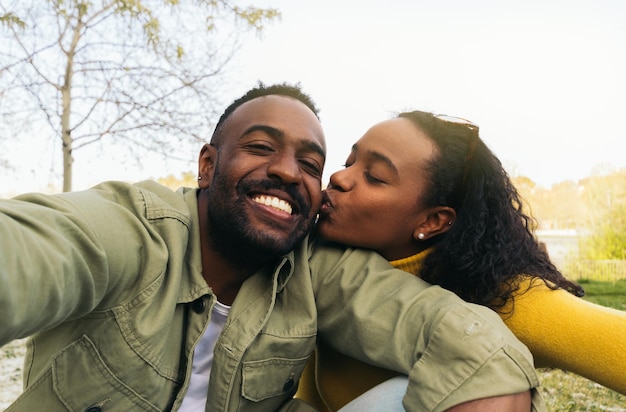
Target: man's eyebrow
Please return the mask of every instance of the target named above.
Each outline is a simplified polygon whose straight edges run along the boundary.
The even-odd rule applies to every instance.
[[[378,161],[380,161],[384,163],[397,175],[399,174],[397,168],[393,162],[388,157],[378,151],[370,150],[368,152],[367,150],[367,155],[373,158]],[[356,152],[358,148],[358,144],[354,144],[352,147],[352,151]]]
[[[302,146],[306,149],[305,150],[309,152],[313,152],[319,154],[325,161],[326,157],[326,153],[322,146],[317,143],[313,141],[305,141]]]
[[[242,137],[257,131],[263,132],[278,141],[284,141],[284,133],[279,129],[270,126],[264,125],[253,125],[244,131]],[[325,150],[317,143],[313,141],[303,141],[301,146],[305,151],[319,153],[325,160],[326,156]]]
[[[254,132],[259,131],[264,133],[270,136],[275,139],[280,140],[284,139],[284,133],[280,130],[276,128],[270,126],[264,125],[253,125],[244,131],[243,136],[250,134]]]

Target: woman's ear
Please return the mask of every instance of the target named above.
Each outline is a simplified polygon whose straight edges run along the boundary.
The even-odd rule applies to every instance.
[[[421,241],[428,239],[445,232],[449,230],[453,223],[456,217],[456,212],[453,208],[442,206],[431,208],[426,211],[427,215],[426,219],[414,230],[413,235],[414,239]]]
[[[218,154],[215,146],[208,144],[204,144],[200,152],[198,164],[198,185],[200,189],[204,189],[208,188],[212,180],[214,173]]]

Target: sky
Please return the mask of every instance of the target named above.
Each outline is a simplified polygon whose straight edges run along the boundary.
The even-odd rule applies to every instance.
[[[324,181],[343,164],[352,144],[373,124],[389,118],[399,111],[416,109],[462,117],[479,124],[481,136],[512,176],[524,175],[544,187],[566,180],[577,180],[590,175],[626,167],[626,19],[626,2],[619,0],[528,0],[524,1],[472,0],[358,0],[331,1],[255,0],[254,6],[276,8],[282,12],[281,19],[267,25],[261,37],[250,33],[228,68],[229,87],[221,98],[226,105],[260,81],[299,83],[318,105],[327,140],[328,152]],[[142,169],[127,163],[123,153],[95,156],[80,152],[76,155],[74,189],[83,189],[106,179],[134,181],[195,171],[199,147],[190,150],[188,163],[146,158]],[[50,186],[60,186],[60,150],[41,143],[36,150],[29,145],[29,165],[0,177],[0,193],[49,190]],[[240,0],[241,5],[249,4],[249,0]]]

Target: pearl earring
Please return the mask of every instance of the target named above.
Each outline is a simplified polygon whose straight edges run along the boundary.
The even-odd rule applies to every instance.
[[[420,233],[419,232],[418,237],[420,240],[424,240],[425,236],[425,234],[424,233]]]
[[[200,176],[199,175],[197,179],[199,180],[202,180],[202,177]]]

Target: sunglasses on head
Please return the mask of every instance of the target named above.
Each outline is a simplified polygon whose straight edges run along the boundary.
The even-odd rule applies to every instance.
[[[434,114],[433,116],[438,119],[443,121],[449,123],[466,126],[472,130],[478,131],[479,127],[478,125],[474,123],[469,120],[463,118],[441,114]]]

